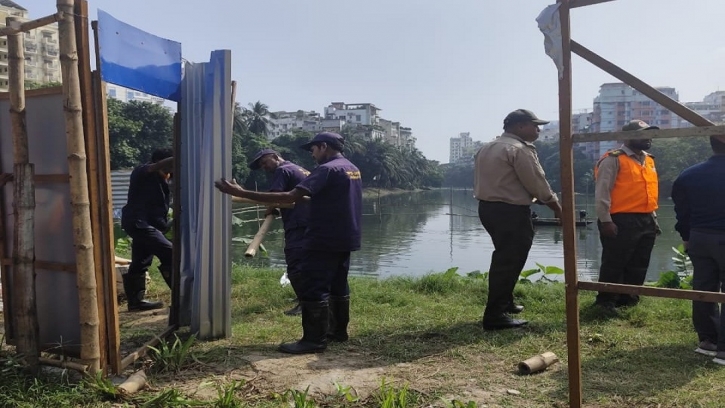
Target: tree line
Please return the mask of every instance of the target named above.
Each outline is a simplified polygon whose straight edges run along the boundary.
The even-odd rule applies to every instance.
[[[713,154],[707,137],[701,138],[661,139],[655,139],[649,152],[654,155],[659,179],[659,187],[660,197],[670,197],[672,184],[678,175],[688,167],[705,160]],[[554,191],[561,192],[560,158],[559,144],[555,142],[544,142],[539,141],[535,142],[539,160]],[[575,192],[594,194],[594,169],[597,160],[591,160],[584,153],[582,148],[575,146],[573,154],[574,180]],[[444,186],[471,188],[473,184],[474,163],[472,156],[457,162],[443,165],[444,171]]]
[[[358,128],[349,125],[340,132],[345,139],[345,156],[360,168],[364,187],[412,189],[428,187],[440,187],[443,181],[443,169],[437,161],[428,160],[417,148],[400,148],[381,140],[371,140]],[[153,149],[171,146],[173,131],[173,116],[166,108],[148,102],[132,101],[127,103],[108,98],[108,114],[111,170],[127,169],[148,161]],[[268,186],[269,176],[261,172],[252,172],[247,166],[259,149],[270,148],[277,150],[283,157],[308,169],[313,169],[315,165],[310,153],[298,148],[313,137],[315,133],[296,129],[270,141],[267,136],[270,131],[270,113],[266,105],[258,101],[245,108],[236,103],[233,126],[232,159],[232,176],[241,184],[248,188],[263,190]]]

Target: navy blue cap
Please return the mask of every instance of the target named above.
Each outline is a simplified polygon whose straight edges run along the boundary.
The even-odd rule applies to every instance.
[[[328,132],[323,132],[315,135],[313,139],[304,145],[300,146],[302,149],[310,151],[312,146],[316,144],[322,143],[326,143],[337,150],[342,151],[344,146],[344,138],[340,135],[336,133]]]
[[[267,155],[272,154],[279,156],[278,152],[272,149],[262,149],[255,155],[252,161],[249,165],[250,170],[256,170],[260,168],[260,163],[261,158]]]

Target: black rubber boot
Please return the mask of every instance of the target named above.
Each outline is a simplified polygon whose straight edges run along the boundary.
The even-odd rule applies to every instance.
[[[123,284],[128,303],[128,311],[140,311],[153,310],[163,308],[163,302],[152,302],[144,299],[146,290],[146,278],[145,274],[139,275],[131,275],[127,274],[123,276]]]
[[[279,351],[286,353],[295,354],[322,353],[326,349],[327,345],[326,335],[328,330],[329,323],[328,316],[329,314],[328,301],[317,301],[315,302],[301,301],[300,304],[302,311],[302,320],[303,336],[299,341],[291,343],[284,343],[279,346]]]
[[[329,328],[327,334],[328,341],[343,342],[347,341],[349,338],[347,331],[347,327],[350,319],[349,315],[350,299],[349,295],[340,297],[336,296],[330,297],[329,306],[330,311],[329,316]]]

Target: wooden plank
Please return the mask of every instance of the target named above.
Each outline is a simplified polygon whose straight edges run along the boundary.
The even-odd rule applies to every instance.
[[[10,284],[9,275],[9,271],[6,265],[3,263],[0,267],[0,278],[3,312],[3,323],[5,336],[10,340],[13,338],[13,334],[11,326],[11,302],[9,286]],[[0,186],[0,261],[5,260],[5,250],[6,236],[5,221],[6,219],[4,186]],[[2,172],[2,164],[0,159],[0,172]]]
[[[182,209],[181,206],[182,183],[181,176],[181,124],[180,103],[177,107],[177,112],[174,116],[173,143],[174,164],[173,201],[173,215],[172,226],[173,230],[172,253],[172,276],[171,301],[169,321],[170,325],[176,326],[180,326],[180,297],[181,265],[181,227],[180,218]]]
[[[559,0],[562,41],[563,74],[559,80],[559,103],[560,141],[562,204],[562,227],[564,254],[566,315],[567,327],[567,342],[569,389],[569,399],[570,407],[580,408],[582,404],[581,363],[579,330],[580,331],[578,294],[577,283],[578,279],[576,253],[576,235],[573,156],[573,146],[571,126],[572,108],[572,81],[570,39],[570,17],[569,0]]]
[[[717,126],[703,126],[686,128],[664,129],[656,129],[648,130],[644,133],[633,131],[601,132],[603,133],[582,133],[573,135],[573,139],[575,143],[600,141],[639,139],[644,137],[652,139],[677,138],[684,137],[703,137],[710,136],[725,135],[725,125]]]
[[[0,29],[0,36],[4,36],[16,34],[23,32],[28,32],[34,29],[48,25],[60,21],[63,17],[63,12],[58,12],[51,15],[28,21],[20,23],[19,21],[15,24],[6,26]]]
[[[615,1],[613,0],[571,0],[570,3],[569,8],[575,8],[587,6],[608,2]]]
[[[37,183],[49,184],[58,183],[69,183],[70,178],[69,174],[34,174],[34,181]]]
[[[104,231],[101,213],[109,209],[102,205],[100,185],[106,179],[100,171],[95,114],[95,108],[91,67],[89,30],[88,23],[88,4],[86,0],[74,0],[76,42],[81,99],[83,128],[87,158],[88,191],[89,197],[97,205],[91,205],[90,210],[96,281],[96,301],[98,310],[100,366],[101,372],[105,373],[108,361],[107,352],[106,315],[105,310],[107,302],[104,283],[104,278],[110,275],[115,278],[113,263],[108,263],[109,255],[104,249],[110,239],[107,230]]]
[[[577,287],[581,290],[596,291],[603,291],[615,293],[660,297],[682,299],[710,302],[725,303],[725,293],[689,290],[677,289],[661,288],[649,286],[642,286],[594,282],[579,282]]]
[[[32,90],[25,90],[26,98],[30,98],[35,97],[51,95],[57,95],[62,93],[62,87],[58,86],[56,87],[41,88]],[[8,92],[0,92],[0,100],[6,100],[10,98]]]
[[[571,39],[571,51],[618,79],[629,85],[654,101],[696,126],[713,126],[714,124],[700,115],[662,93],[638,78]]]
[[[100,183],[99,198],[102,207],[109,209],[101,213],[101,223],[108,232],[109,236],[113,237],[112,196],[110,180],[110,161],[106,87],[101,78],[100,69],[93,72],[97,138],[98,148],[99,170],[105,174],[106,183]],[[102,284],[105,289],[106,313],[106,332],[108,349],[107,356],[112,373],[120,374],[122,370],[120,344],[120,321],[118,313],[117,290],[115,267],[115,240],[110,240],[104,243],[104,253],[109,252],[109,260],[104,260],[104,265],[110,261],[112,265],[111,273],[105,275]],[[96,66],[100,67],[100,57],[97,21],[93,21],[92,26],[94,37]]]

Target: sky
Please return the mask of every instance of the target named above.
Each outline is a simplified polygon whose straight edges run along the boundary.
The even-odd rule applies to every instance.
[[[502,120],[508,112],[520,108],[532,109],[541,119],[558,119],[557,71],[553,62],[544,52],[544,38],[535,20],[541,11],[556,0],[371,0],[363,1],[298,0],[89,0],[90,17],[95,20],[98,8],[144,31],[182,43],[183,58],[195,62],[207,62],[212,49],[232,50],[232,79],[237,81],[237,101],[246,106],[249,102],[262,101],[273,111],[313,110],[321,113],[330,102],[371,103],[382,109],[380,116],[412,128],[417,147],[427,158],[448,163],[449,138],[468,131],[474,140],[489,141],[502,132]],[[725,39],[720,35],[725,8],[724,0],[620,0],[571,10],[571,30],[573,39],[653,86],[672,86],[678,90],[680,101],[696,101],[717,90],[725,90]],[[602,83],[619,81],[585,61],[573,55],[573,109],[590,109]],[[55,13],[55,0],[14,0],[28,10],[32,19]]]

